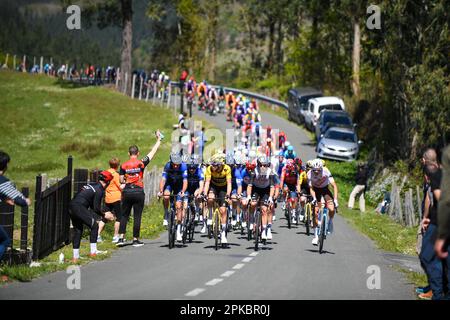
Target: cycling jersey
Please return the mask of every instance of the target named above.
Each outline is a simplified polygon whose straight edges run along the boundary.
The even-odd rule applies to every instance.
[[[237,190],[237,188],[242,186],[242,180],[241,169],[237,167],[236,167],[232,169],[232,190]]]
[[[308,188],[308,180],[307,173],[304,171],[303,170],[300,174],[299,178],[302,191],[303,189],[307,190]]]
[[[211,184],[212,184],[219,187],[223,187],[227,185],[227,180],[231,180],[232,179],[232,175],[230,166],[226,165],[224,165],[221,171],[222,172],[215,172],[211,170],[211,166],[208,166],[206,170],[205,176],[205,180],[210,180]]]
[[[286,167],[284,167],[282,171],[282,176],[284,183],[288,185],[292,185],[296,186],[298,182],[299,175],[297,171],[292,172],[288,172],[286,171]]]
[[[294,150],[291,154],[290,152],[286,150],[284,153],[284,158],[287,159],[295,159],[297,156],[296,152]]]
[[[188,170],[187,176],[188,184],[188,191],[195,192],[200,186],[200,181],[202,181],[204,180],[204,176],[203,171],[199,166],[191,175],[191,171]]]
[[[259,189],[265,189],[274,186],[274,176],[272,170],[269,168],[266,169],[268,170],[264,173],[260,172],[260,168],[256,168],[254,172],[250,174],[250,180],[249,185]]]
[[[131,159],[121,165],[120,171],[120,175],[124,175],[127,187],[136,186],[143,188],[143,175],[145,167],[149,164],[150,160],[147,156],[141,160],[137,159]]]
[[[71,205],[80,205],[86,208],[86,209],[91,208],[95,213],[99,215],[103,215],[101,208],[104,191],[103,187],[99,182],[94,184],[88,184],[82,187],[81,191],[77,193],[73,200],[71,201]]]
[[[183,181],[188,179],[188,175],[187,166],[185,163],[180,164],[176,169],[172,166],[171,161],[167,162],[163,170],[162,177],[164,179],[171,183],[178,184],[178,183],[182,183]]]
[[[315,188],[324,188],[328,186],[329,184],[334,182],[334,179],[331,173],[328,169],[328,168],[324,167],[321,173],[317,174],[313,174],[312,170],[308,171],[307,176],[307,177],[309,181],[309,186]]]

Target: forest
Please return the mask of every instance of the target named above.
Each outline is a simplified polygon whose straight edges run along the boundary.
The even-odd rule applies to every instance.
[[[450,135],[449,57],[450,49],[449,20],[449,3],[445,0],[380,0],[375,3],[380,13],[380,29],[368,29],[367,20],[372,16],[367,10],[372,3],[368,1],[332,0],[146,0],[58,0],[48,1],[18,0],[5,0],[0,2],[0,52],[32,56],[52,56],[55,61],[62,63],[66,61],[77,64],[120,65],[122,70],[144,69],[149,71],[155,68],[167,71],[176,79],[183,69],[209,82],[242,88],[264,90],[281,99],[286,99],[287,90],[292,87],[313,86],[344,99],[358,126],[359,135],[367,144],[369,160],[385,165],[401,160],[411,167],[415,166],[424,147],[433,146],[439,149],[448,144]],[[82,30],[70,31],[65,28],[66,13],[64,8],[75,2],[82,7]]]

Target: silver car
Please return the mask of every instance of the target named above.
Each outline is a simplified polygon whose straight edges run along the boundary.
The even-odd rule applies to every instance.
[[[362,141],[358,140],[356,133],[353,128],[330,127],[324,134],[322,134],[316,147],[317,157],[330,159],[342,161],[352,161],[357,159],[359,151],[360,146],[362,145]]]

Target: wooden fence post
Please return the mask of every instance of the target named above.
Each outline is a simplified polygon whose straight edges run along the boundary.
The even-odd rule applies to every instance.
[[[139,100],[142,100],[142,96],[143,82],[143,78],[144,77],[140,76],[140,85],[139,96]]]
[[[22,72],[25,73],[26,73],[26,55],[24,55],[23,58],[23,68]]]
[[[171,87],[169,83],[168,93],[167,108],[170,108],[171,94]]]
[[[47,189],[48,185],[48,177],[46,173],[43,173],[39,176],[41,176],[41,191],[43,191]]]
[[[132,87],[131,98],[134,99],[135,95],[135,88],[136,74],[134,74],[132,78]]]
[[[404,221],[403,215],[403,211],[401,199],[400,188],[398,188],[397,191],[397,196],[396,200],[397,204],[396,204],[398,212],[397,218],[400,223],[403,224],[403,219]]]
[[[149,90],[150,92],[149,88],[150,89],[149,83],[147,80],[146,87],[146,102],[148,102],[149,96]]]
[[[123,92],[126,96],[127,92],[127,88],[128,78],[128,74],[126,71],[123,85]]]
[[[115,83],[116,90],[118,89],[120,76],[120,66],[117,70],[116,75],[116,85]]]
[[[13,58],[13,62],[14,72],[16,69],[16,55],[14,55]]]
[[[417,205],[418,209],[419,217],[421,219],[423,214],[422,211],[422,203],[421,199],[419,186],[416,186],[417,201]]]
[[[26,206],[21,208],[21,235],[20,233],[21,238],[20,249],[26,251],[28,242],[27,243],[28,237],[28,222],[29,208],[30,207]],[[22,193],[27,199],[29,196],[29,188],[27,187],[22,189]]]

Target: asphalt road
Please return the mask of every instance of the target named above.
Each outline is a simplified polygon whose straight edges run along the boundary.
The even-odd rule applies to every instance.
[[[167,234],[163,233],[158,239],[145,241],[146,245],[140,248],[126,247],[116,251],[110,259],[91,263],[80,268],[81,289],[68,290],[67,283],[70,274],[59,272],[44,276],[29,283],[12,283],[0,289],[0,299],[157,299],[241,299],[245,300],[276,299],[414,299],[413,287],[402,274],[391,268],[392,262],[366,237],[353,230],[340,216],[336,216],[334,223],[334,232],[326,241],[324,246],[325,252],[319,255],[318,247],[311,245],[312,236],[306,236],[304,225],[288,229],[285,218],[278,212],[273,228],[273,240],[256,253],[253,249],[253,243],[241,238],[239,232],[228,235],[229,247],[214,251],[213,241],[198,233],[192,243],[169,250],[167,246]],[[282,128],[302,158],[309,159],[315,156],[313,145],[301,129],[285,120],[267,113],[262,113],[264,124],[270,123],[273,128]],[[223,130],[228,125],[223,118],[204,116]],[[379,288],[372,288],[374,273],[379,274]]]

